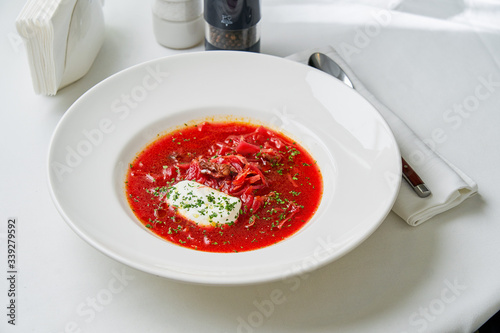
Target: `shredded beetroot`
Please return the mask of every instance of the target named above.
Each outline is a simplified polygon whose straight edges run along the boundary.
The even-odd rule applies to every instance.
[[[241,139],[235,150],[237,154],[252,154],[257,153],[261,150],[260,149],[258,146],[251,144],[248,143]]]
[[[292,219],[295,214],[299,211],[299,207],[295,204],[294,203],[290,203],[285,212],[285,214],[287,217],[281,221],[277,227],[280,229],[284,226],[283,225]]]

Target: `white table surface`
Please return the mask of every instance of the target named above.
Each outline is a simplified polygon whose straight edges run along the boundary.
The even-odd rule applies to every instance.
[[[285,56],[310,48],[331,45],[348,52],[352,67],[370,90],[443,155],[477,182],[480,194],[418,227],[410,227],[392,212],[369,239],[343,258],[311,273],[289,280],[251,286],[217,287],[186,284],[150,275],[123,265],[100,253],[78,237],[60,217],[50,198],[47,183],[46,157],[50,138],[60,118],[75,100],[96,83],[125,68],[152,59],[182,52],[204,51],[202,44],[190,50],[176,51],[161,47],[154,40],[149,2],[107,0],[104,7],[107,29],[103,47],[88,75],[52,97],[37,96],[33,92],[25,51],[15,30],[14,21],[24,1],[1,1],[0,8],[2,74],[0,81],[2,105],[0,127],[1,165],[0,169],[1,267],[7,276],[6,228],[8,217],[17,217],[17,246],[16,327],[7,323],[8,282],[5,277],[0,284],[1,332],[396,332],[473,332],[500,308],[500,176],[499,167],[500,117],[500,6],[490,1],[393,1],[263,0],[262,53]],[[446,135],[438,140],[433,136],[436,130]]]

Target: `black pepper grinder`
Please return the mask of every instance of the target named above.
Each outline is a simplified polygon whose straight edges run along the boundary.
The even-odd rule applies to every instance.
[[[260,52],[260,27],[259,22],[261,18],[260,4],[260,0],[204,0],[204,16],[206,24],[205,31],[205,50],[235,50],[256,52]]]

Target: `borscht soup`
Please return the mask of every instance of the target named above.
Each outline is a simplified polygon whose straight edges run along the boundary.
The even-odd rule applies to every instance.
[[[275,244],[293,235],[311,219],[320,204],[323,188],[322,176],[314,158],[298,143],[279,132],[263,126],[245,122],[230,121],[226,122],[204,122],[185,126],[159,137],[139,153],[130,164],[126,174],[125,191],[129,205],[138,220],[153,233],[170,242],[194,250],[225,253],[255,250]]]

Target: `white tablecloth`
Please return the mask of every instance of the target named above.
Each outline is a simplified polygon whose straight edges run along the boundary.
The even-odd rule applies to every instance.
[[[153,35],[150,4],[142,1],[107,0],[104,7],[107,27],[104,45],[89,74],[53,97],[34,96],[24,48],[15,30],[14,22],[23,5],[22,1],[3,1],[0,5],[2,75],[0,85],[3,104],[0,124],[1,168],[0,177],[1,237],[0,262],[5,276],[0,283],[0,332],[399,332],[473,332],[500,308],[500,188],[499,162],[500,122],[500,6],[486,0],[426,1],[408,0],[349,1],[307,0],[263,0],[262,53],[285,56],[310,48],[332,45],[342,52],[368,88],[433,147],[477,182],[481,194],[417,227],[411,227],[392,213],[369,239],[346,256],[314,272],[284,281],[241,287],[212,287],[179,283],[135,270],[106,257],[79,238],[59,216],[49,196],[47,184],[46,156],[50,138],[59,119],[73,102],[96,83],[121,70],[144,61],[182,52],[203,51],[203,45],[184,51],[167,50],[156,43]],[[9,280],[7,261],[7,222],[10,217],[17,218],[17,245],[16,326],[8,324]]]

